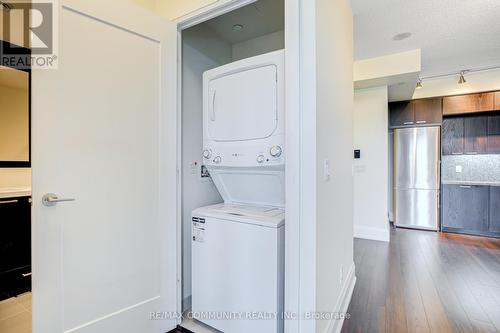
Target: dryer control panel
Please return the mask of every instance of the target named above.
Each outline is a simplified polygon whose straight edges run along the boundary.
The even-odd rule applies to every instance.
[[[264,147],[260,145],[256,147],[245,147],[245,149],[239,149],[234,145],[227,145],[226,147],[219,145],[216,147],[206,147],[203,151],[203,158],[205,166],[206,165],[236,167],[259,167],[283,165],[285,162],[285,156],[284,145],[281,143],[276,143]]]

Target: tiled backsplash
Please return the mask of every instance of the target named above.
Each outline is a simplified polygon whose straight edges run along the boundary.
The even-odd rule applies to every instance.
[[[448,155],[446,156],[442,156],[442,180],[445,181],[494,182],[500,182],[500,155]],[[461,170],[461,172],[456,172]]]

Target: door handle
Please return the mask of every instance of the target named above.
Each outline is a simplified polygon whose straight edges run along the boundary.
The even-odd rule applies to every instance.
[[[56,194],[50,193],[46,193],[42,198],[42,202],[44,206],[50,207],[54,206],[56,203],[63,202],[69,202],[77,200],[73,198],[59,198]]]
[[[32,275],[31,271],[30,273],[21,274],[23,278],[24,277],[28,277],[32,276]]]
[[[403,125],[411,125],[415,123],[411,121],[410,121],[406,122],[404,122]]]
[[[420,121],[415,122],[418,124],[424,124],[428,122],[424,120],[420,120]]]
[[[471,189],[472,187],[468,185],[461,185],[460,188],[467,189]]]
[[[210,116],[211,121],[215,121],[215,104],[216,94],[216,90],[214,90],[212,97],[212,108]]]
[[[18,200],[8,200],[6,201],[0,201],[0,204],[7,204],[14,203],[18,203]]]

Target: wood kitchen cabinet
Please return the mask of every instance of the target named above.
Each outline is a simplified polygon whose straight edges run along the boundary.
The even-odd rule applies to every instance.
[[[430,98],[428,99],[413,100],[413,107],[415,120],[415,124],[442,124],[442,98]]]
[[[28,291],[31,287],[31,279],[29,275],[31,272],[31,206],[29,197],[23,197],[19,198],[4,198],[0,199],[0,300],[6,298]]]
[[[442,229],[446,231],[457,231],[467,233],[488,233],[488,227],[489,186],[463,185],[448,185],[444,184],[442,188]]]
[[[489,116],[487,122],[487,130],[488,134],[487,141],[487,152],[491,154],[500,154],[500,114],[495,116]],[[500,99],[500,95],[498,98]]]
[[[442,98],[430,98],[428,99],[424,99],[389,103],[390,119],[390,126],[393,128],[397,127],[421,125],[440,125],[442,122]]]
[[[464,120],[464,154],[483,154],[487,152],[488,130],[488,121],[487,117],[465,117]]]
[[[460,155],[464,153],[464,118],[446,118],[443,120],[442,131],[442,155]]]
[[[495,106],[494,105],[495,110],[500,111],[500,91],[496,91],[498,92],[495,92],[494,100]]]
[[[490,197],[489,220],[489,231],[495,233],[500,233],[500,186],[490,186]]]
[[[495,111],[495,93],[490,92],[488,93],[482,93],[465,95],[444,97],[443,100],[443,115],[452,115],[470,113],[476,112]]]

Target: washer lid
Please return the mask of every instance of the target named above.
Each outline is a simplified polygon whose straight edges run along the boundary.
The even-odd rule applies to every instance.
[[[284,209],[273,207],[268,207],[249,205],[232,204],[222,203],[219,204],[203,207],[196,209],[192,212],[193,218],[200,217],[209,217],[237,222],[257,225],[275,228],[284,225],[285,213]]]
[[[216,141],[227,142],[264,139],[272,135],[277,128],[278,120],[278,99],[277,66],[273,64],[259,67],[232,72],[215,78],[210,81],[208,87],[208,95],[205,99],[207,104],[204,110],[209,112],[204,114],[210,138]]]
[[[207,166],[213,181],[225,203],[243,204],[259,206],[285,207],[285,172],[283,166],[264,168],[240,168],[218,167],[211,165]]]

